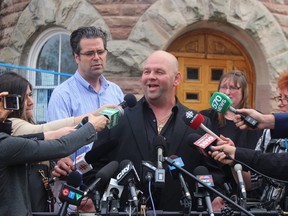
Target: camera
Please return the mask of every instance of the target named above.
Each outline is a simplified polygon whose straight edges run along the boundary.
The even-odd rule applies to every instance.
[[[19,98],[21,98],[21,96],[16,94],[10,94],[8,95],[7,95],[3,97],[4,101],[4,109],[9,110],[19,110]]]

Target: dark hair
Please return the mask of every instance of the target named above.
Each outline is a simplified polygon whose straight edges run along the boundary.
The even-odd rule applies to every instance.
[[[106,34],[102,29],[94,27],[95,26],[91,26],[89,27],[81,27],[74,31],[72,33],[70,37],[70,43],[72,50],[74,56],[74,52],[75,53],[79,55],[81,47],[80,46],[80,40],[84,38],[101,38],[103,41],[105,51],[107,48],[107,43]]]
[[[218,88],[218,92],[220,89],[221,84],[224,78],[225,79],[229,79],[233,80],[234,84],[234,86],[238,86],[238,84],[240,88],[242,93],[242,98],[239,103],[239,104],[236,108],[240,109],[241,108],[247,108],[248,102],[248,85],[246,77],[244,73],[245,72],[243,72],[239,70],[233,70],[229,72],[222,75],[219,81]],[[218,118],[219,126],[222,127],[226,124],[226,121],[223,114],[219,113],[218,114]]]
[[[32,92],[32,86],[30,82],[26,79],[18,74],[14,72],[7,72],[0,75],[0,92],[2,92],[6,91],[10,94],[16,94],[21,96],[20,100],[19,101],[19,110],[14,110],[8,117],[20,118],[32,123],[34,121],[31,119],[27,119],[26,114],[24,110],[24,104],[26,96],[27,87],[29,86]]]

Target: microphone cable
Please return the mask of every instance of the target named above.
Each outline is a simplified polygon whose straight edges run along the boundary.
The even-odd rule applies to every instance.
[[[154,216],[156,216],[156,211],[153,198],[152,196],[151,185],[151,180],[150,178],[148,184],[149,198],[150,198],[153,211]]]
[[[233,165],[236,163],[238,163],[245,167],[246,168],[250,171],[254,172],[255,173],[264,177],[264,178],[268,178],[268,179],[276,181],[280,183],[288,184],[288,181],[282,180],[276,178],[270,177],[256,170],[245,163],[240,161],[236,159],[233,159],[230,155],[223,151],[221,151],[227,155],[225,156],[229,156],[227,157],[234,162]]]

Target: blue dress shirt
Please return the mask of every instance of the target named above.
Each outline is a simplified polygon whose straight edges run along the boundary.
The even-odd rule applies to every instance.
[[[67,80],[53,90],[48,106],[47,115],[47,122],[55,120],[69,117],[73,116],[77,116],[88,113],[94,111],[100,107],[107,104],[118,104],[123,101],[124,95],[122,91],[118,85],[105,79],[105,78],[102,74],[100,78],[101,86],[100,91],[97,93],[91,85],[81,76],[77,70],[75,74]],[[92,143],[85,146],[76,151],[72,156],[74,160],[76,156],[88,151],[92,149]]]

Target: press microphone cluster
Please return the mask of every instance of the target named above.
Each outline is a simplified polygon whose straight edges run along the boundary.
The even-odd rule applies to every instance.
[[[107,108],[101,111],[100,114],[105,116],[106,117],[110,120],[110,124],[108,126],[109,130],[110,129],[118,125],[119,117],[123,116],[124,114],[124,110],[126,107],[130,107],[131,108],[135,106],[137,102],[137,101],[136,97],[132,94],[128,94],[124,96],[124,101],[119,104],[115,109],[109,108]]]
[[[256,120],[250,116],[245,116],[237,112],[237,111],[233,106],[232,107],[233,103],[230,98],[226,95],[222,93],[218,92],[214,92],[211,98],[210,99],[210,104],[211,106],[214,110],[223,114],[225,114],[229,111],[228,110],[236,114],[240,115],[245,124],[252,128],[256,128],[258,124],[257,120]]]

